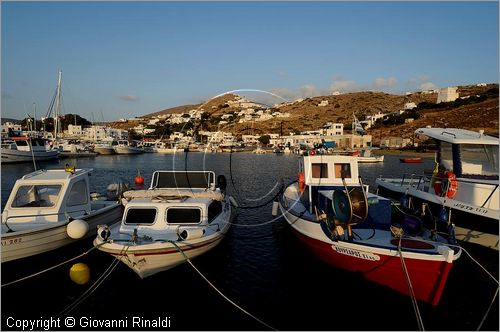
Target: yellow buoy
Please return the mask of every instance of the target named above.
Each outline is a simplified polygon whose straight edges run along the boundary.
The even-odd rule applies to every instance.
[[[88,266],[84,263],[75,263],[70,269],[70,279],[77,284],[82,285],[83,285],[89,282],[90,278],[90,270]]]

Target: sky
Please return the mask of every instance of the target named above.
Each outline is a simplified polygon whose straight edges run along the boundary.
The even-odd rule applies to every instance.
[[[380,91],[396,94],[452,86],[482,83],[498,83],[499,69],[499,13],[498,2],[281,2],[59,2],[17,2],[1,1],[1,117],[22,119],[36,110],[37,119],[46,115],[57,85],[58,70],[62,71],[62,114],[78,114],[91,121],[110,121],[153,113],[169,107],[197,103],[228,91],[243,89],[256,89],[274,93],[287,100],[329,94],[333,92]]]

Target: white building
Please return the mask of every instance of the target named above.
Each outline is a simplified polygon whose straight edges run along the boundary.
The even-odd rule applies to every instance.
[[[321,107],[323,107],[328,105],[329,104],[328,100],[323,100],[316,106]]]
[[[22,126],[19,124],[15,124],[11,122],[6,122],[2,125],[1,126],[1,132],[2,136],[7,135],[10,129],[15,132],[21,132],[22,130]]]
[[[436,103],[438,104],[442,102],[451,102],[456,100],[459,96],[459,95],[457,91],[457,87],[448,87],[439,90]]]
[[[404,110],[410,110],[415,108],[418,106],[413,102],[407,102],[409,103],[405,103],[404,106]]]

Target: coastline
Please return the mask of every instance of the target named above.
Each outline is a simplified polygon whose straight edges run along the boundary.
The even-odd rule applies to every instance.
[[[430,158],[434,158],[435,154],[434,152],[418,152],[414,150],[405,150],[383,149],[374,149],[371,153],[378,155],[394,155],[404,157],[413,157]]]

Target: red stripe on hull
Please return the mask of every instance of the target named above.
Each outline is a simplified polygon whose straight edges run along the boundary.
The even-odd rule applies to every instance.
[[[372,261],[339,253],[332,249],[332,245],[306,236],[302,234],[294,229],[294,232],[302,242],[304,242],[311,251],[323,261],[335,267],[354,272],[361,272],[366,279],[388,287],[398,292],[406,295],[410,295],[403,267],[399,256],[390,256],[375,254],[381,258],[377,261]],[[438,304],[442,294],[452,264],[445,261],[430,261],[405,258],[405,262],[416,297],[419,300],[430,303],[434,306]]]

